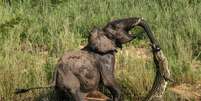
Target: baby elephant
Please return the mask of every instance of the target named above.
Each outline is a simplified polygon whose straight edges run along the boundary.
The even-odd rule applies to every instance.
[[[115,80],[114,73],[115,57],[115,53],[117,52],[116,48],[122,48],[122,44],[128,43],[129,42],[135,38],[135,36],[131,34],[130,34],[129,30],[136,26],[140,26],[143,27],[148,36],[153,43],[155,43],[155,49],[159,49],[159,47],[155,40],[153,35],[150,30],[149,27],[142,18],[132,17],[134,18],[129,18],[116,20],[109,22],[106,26],[101,29],[97,28],[94,28],[90,33],[88,40],[88,44],[82,49],[78,51],[74,51],[65,53],[59,60],[54,74],[54,81],[53,85],[57,91],[66,93],[71,94],[73,99],[76,101],[84,101],[84,97],[90,92],[96,91],[97,90],[100,83],[103,83],[104,86],[108,88],[112,95],[112,100],[115,101],[121,101],[120,93],[121,93],[119,88]]]
[[[115,80],[114,74],[115,56],[116,51],[117,47],[122,48],[122,44],[124,44],[134,39],[135,35],[129,34],[129,30],[135,26],[139,25],[146,29],[144,30],[150,34],[149,36],[153,38],[152,42],[153,41],[155,41],[151,32],[148,27],[145,23],[143,19],[139,18],[128,18],[126,19],[122,19],[113,21],[109,23],[102,29],[95,28],[91,31],[88,39],[88,43],[84,48],[79,51],[68,52],[63,55],[60,59],[56,70],[56,75],[55,79],[56,83],[56,88],[57,88],[64,91],[65,92],[70,92],[75,100],[78,101],[83,101],[83,99],[87,94],[89,92],[96,91],[98,88],[99,83],[103,83],[104,86],[108,88],[111,93],[113,97],[113,101],[120,101],[121,99],[120,94],[120,90]]]

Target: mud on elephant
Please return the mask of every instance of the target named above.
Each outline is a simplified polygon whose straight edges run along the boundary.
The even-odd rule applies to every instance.
[[[144,20],[144,19],[136,17],[128,18],[116,20],[109,22],[105,27],[101,28],[94,28],[89,34],[88,40],[88,44],[83,48],[81,50],[77,51],[66,52],[59,60],[55,70],[53,84],[48,87],[54,87],[57,91],[61,91],[65,93],[70,93],[75,101],[83,101],[84,97],[90,92],[97,90],[100,83],[103,83],[104,86],[108,88],[112,95],[112,101],[121,101],[121,92],[119,87],[116,82],[114,74],[115,58],[115,53],[117,52],[117,48],[122,48],[122,45],[131,41],[136,37],[135,35],[130,33],[129,31],[136,26],[141,26],[145,31],[150,39],[153,44],[154,42],[153,48],[156,50],[160,50],[160,49],[149,27]],[[28,89],[19,89],[16,93],[27,91],[35,88],[30,88]]]

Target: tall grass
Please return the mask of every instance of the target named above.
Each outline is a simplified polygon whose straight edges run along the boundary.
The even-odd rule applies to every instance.
[[[13,95],[14,89],[18,87],[32,87],[36,86],[47,85],[51,79],[55,64],[64,51],[77,50],[81,47],[86,44],[86,40],[88,33],[94,26],[101,27],[105,25],[110,20],[127,17],[140,16],[147,20],[160,44],[164,52],[168,59],[173,78],[178,82],[187,82],[194,83],[197,81],[201,80],[201,71],[199,63],[201,60],[201,28],[201,2],[198,0],[135,0],[25,0],[12,0],[11,4],[3,0],[0,3],[0,82],[0,96],[2,96],[5,101],[14,100],[21,100],[30,97],[33,99],[37,97],[41,94],[41,91],[36,91],[20,96]],[[125,100],[132,101],[133,98],[144,96],[150,88],[154,77],[154,68],[151,56],[149,53],[148,42],[146,38],[139,38],[127,45],[125,45],[123,50],[119,50],[117,54],[116,74],[118,81],[122,88]],[[147,58],[141,58],[144,53],[140,54],[135,54],[140,51],[133,47],[141,48],[146,51]],[[174,99],[165,97],[170,101]]]

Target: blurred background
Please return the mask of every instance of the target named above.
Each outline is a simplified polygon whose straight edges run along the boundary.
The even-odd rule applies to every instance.
[[[52,74],[58,59],[65,51],[78,50],[85,45],[86,45],[88,33],[93,27],[102,27],[110,21],[121,18],[132,17],[142,17],[147,21],[160,44],[164,53],[168,60],[171,71],[172,77],[176,82],[174,83],[169,83],[164,98],[165,101],[200,101],[201,97],[201,14],[201,0],[115,0],[1,0],[0,3],[0,101],[49,101],[54,94],[52,89],[36,90],[20,95],[13,95],[15,88],[21,87],[25,88],[28,87],[43,86],[47,85],[51,82]],[[141,28],[136,27],[131,31],[134,33],[139,33],[137,38],[130,43],[125,45],[121,51],[119,48],[116,58],[116,69],[115,73],[122,90],[122,95],[125,101],[133,101],[146,96],[152,85],[155,74],[155,70],[148,38]],[[107,93],[107,90],[103,89],[103,91]]]

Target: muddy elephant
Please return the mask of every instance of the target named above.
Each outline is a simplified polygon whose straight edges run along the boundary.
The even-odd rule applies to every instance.
[[[121,90],[116,82],[114,74],[115,58],[115,53],[117,52],[117,48],[122,48],[122,45],[131,41],[136,37],[134,34],[130,33],[130,30],[136,26],[141,26],[145,31],[153,44],[152,46],[156,51],[160,49],[149,27],[146,23],[144,19],[136,17],[131,17],[133,18],[128,18],[116,20],[109,22],[105,27],[101,28],[94,28],[89,34],[88,43],[85,47],[78,51],[73,51],[64,53],[64,55],[59,59],[54,75],[54,81],[51,87],[55,87],[56,90],[61,91],[65,93],[70,93],[75,101],[82,101],[89,91],[90,92],[97,90],[100,83],[101,83],[107,88],[108,88],[112,95],[112,101],[121,101]]]

